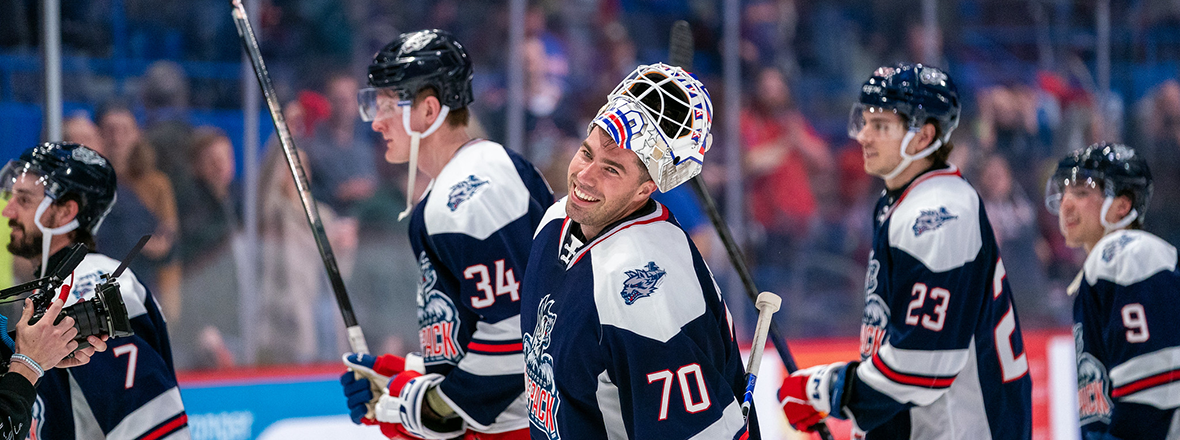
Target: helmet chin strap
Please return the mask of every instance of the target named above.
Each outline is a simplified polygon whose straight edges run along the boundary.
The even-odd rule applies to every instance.
[[[403,109],[402,114],[402,122],[405,132],[411,136],[408,179],[406,193],[406,209],[398,215],[398,221],[400,221],[410,214],[415,203],[413,199],[414,189],[416,180],[417,164],[420,140],[434,133],[442,124],[446,118],[449,112],[449,106],[442,105],[438,116],[432,125],[424,132],[419,132],[411,130],[410,125],[410,117],[412,108],[412,104],[402,105]]]
[[[35,226],[41,231],[42,235],[41,270],[42,276],[46,275],[49,268],[47,267],[49,256],[52,236],[67,233],[77,228],[80,225],[76,218],[64,225],[53,228],[48,228],[41,223],[41,218],[53,201],[50,197],[46,196],[42,200],[35,213],[34,222]]]
[[[1100,222],[1104,229],[1104,234],[1107,234],[1116,230],[1125,228],[1133,222],[1138,216],[1137,210],[1133,209],[1122,219],[1114,223],[1109,223],[1106,219],[1109,209],[1114,201],[1114,197],[1108,196],[1105,199],[1100,212]]]
[[[920,130],[918,129],[910,129],[903,138],[900,148],[900,153],[902,160],[891,172],[882,177],[886,180],[890,180],[896,177],[910,165],[914,161],[927,157],[936,151],[942,144],[942,140],[937,140],[926,148],[914,155],[909,155],[907,152],[908,145]]]

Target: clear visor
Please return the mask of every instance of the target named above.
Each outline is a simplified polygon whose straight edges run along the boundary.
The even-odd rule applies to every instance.
[[[0,198],[6,201],[14,201],[22,205],[27,205],[31,206],[39,202],[45,195],[45,184],[43,173],[37,168],[26,162],[18,160],[10,160],[0,171]]]
[[[895,110],[866,105],[862,103],[855,103],[850,110],[848,129],[849,138],[856,139],[862,132],[871,137],[879,139],[901,139],[907,131],[903,116]]]
[[[392,88],[374,88],[370,87],[359,90],[357,95],[358,109],[361,117],[363,121],[367,122],[386,117],[392,116],[400,118],[401,110],[400,91]],[[410,104],[406,102],[403,104]]]
[[[1077,189],[1083,189],[1100,190],[1100,178],[1086,173],[1082,172],[1069,174],[1057,173],[1046,182],[1045,197],[1045,205],[1049,212],[1055,215],[1059,215],[1061,205],[1064,194],[1072,188]]]

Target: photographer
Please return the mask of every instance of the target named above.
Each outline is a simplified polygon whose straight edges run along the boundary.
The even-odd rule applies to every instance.
[[[45,371],[56,367],[67,368],[86,364],[95,352],[106,351],[105,337],[88,336],[89,347],[77,350],[78,344],[74,339],[78,332],[71,317],[64,317],[58,324],[53,324],[62,308],[63,302],[54,300],[43,318],[32,325],[27,324],[33,314],[32,301],[26,298],[22,315],[16,325],[14,341],[6,335],[0,350],[7,355],[10,350],[16,351],[8,362],[8,372],[0,376],[0,422],[0,437],[21,439],[26,438],[32,418],[32,409],[36,396],[35,385]],[[11,340],[13,347],[7,345]]]
[[[76,143],[45,143],[29,149],[0,169],[0,190],[9,201],[1,213],[12,227],[8,252],[40,263],[37,277],[59,267],[71,253],[68,248],[79,242],[91,249],[52,294],[77,316],[106,320],[107,328],[121,328],[124,323],[133,335],[110,340],[110,351],[91,356],[88,365],[45,371],[37,388],[38,397],[33,409],[30,437],[51,440],[121,438],[188,439],[187,417],[177,385],[165,323],[152,295],[129,269],[113,279],[118,287],[106,283],[108,274],[113,274],[120,262],[94,251],[94,235],[115,201],[116,175],[110,163],[97,152]],[[44,296],[37,296],[33,304],[46,304]],[[106,317],[94,314],[102,304]],[[118,320],[119,326],[109,325]]]

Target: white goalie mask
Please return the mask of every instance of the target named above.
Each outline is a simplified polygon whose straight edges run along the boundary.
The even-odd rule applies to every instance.
[[[703,165],[704,154],[711,146],[712,107],[708,92],[697,78],[680,68],[662,64],[640,66],[625,78],[608,97],[608,102],[597,114],[589,128],[600,127],[612,138],[619,147],[629,149],[638,155],[660,191],[666,192],[699,174]]]

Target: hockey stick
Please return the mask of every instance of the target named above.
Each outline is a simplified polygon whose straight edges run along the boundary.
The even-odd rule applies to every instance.
[[[770,292],[762,292],[757,298],[755,306],[759,311],[758,318],[750,355],[747,366],[747,386],[742,405],[743,416],[747,418],[753,399],[753,393],[763,354],[767,335],[773,315],[781,306],[781,297]]]
[[[757,304],[758,290],[737,244],[706,187],[702,176],[698,175],[690,180],[695,192],[725,248],[730,261],[738,275],[749,299]],[[690,70],[693,60],[693,39],[689,25],[686,21],[680,20],[673,24],[670,37],[669,58],[670,64]],[[768,328],[768,336],[775,347],[788,373],[794,373],[798,368],[785,339],[775,322],[771,321]],[[823,440],[831,440],[832,436],[825,423],[821,422],[815,428]]]
[[[232,15],[244,49],[249,57],[263,94],[287,162],[292,173],[308,223],[312,230],[316,244],[326,270],[339,308],[342,314],[347,331],[349,343],[353,353],[369,354],[366,341],[357,321],[335,258],[323,226],[315,201],[310,193],[308,180],[294,146],[293,140],[281,110],[276,93],[268,72],[261,56],[257,40],[241,0],[231,0],[233,8]]]

